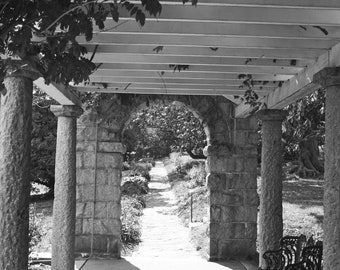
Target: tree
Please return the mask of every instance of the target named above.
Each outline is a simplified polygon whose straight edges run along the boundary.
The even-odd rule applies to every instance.
[[[160,101],[136,113],[128,125],[123,136],[129,152],[136,152],[136,157],[139,158],[143,156],[163,157],[167,155],[172,151],[179,151],[184,150],[195,156],[198,155],[202,157],[203,148],[206,144],[206,138],[202,123],[187,109],[183,106],[178,106],[174,103],[164,105]]]
[[[283,136],[285,143],[285,157],[289,160],[298,160],[297,173],[302,177],[318,175],[324,171],[323,165],[319,158],[319,146],[324,146],[325,124],[325,89],[321,89],[301,99],[287,107],[289,114],[283,125]]]

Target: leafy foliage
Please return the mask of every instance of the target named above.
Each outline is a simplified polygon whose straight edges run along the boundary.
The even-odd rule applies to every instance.
[[[179,107],[174,103],[166,105],[160,103],[156,103],[136,113],[130,122],[124,134],[124,141],[127,146],[128,152],[136,152],[136,159],[144,156],[161,157],[167,156],[171,152],[185,148],[200,152],[202,152],[203,148],[205,145],[205,133],[201,123],[199,121],[190,111],[183,107]]]
[[[54,184],[54,175],[55,157],[57,125],[57,119],[49,109],[49,105],[54,104],[53,100],[47,98],[46,94],[42,93],[39,89],[34,89],[34,96],[32,120],[33,129],[32,131],[31,150],[31,161],[32,165],[31,172],[31,181],[48,186],[53,192]]]
[[[141,25],[145,25],[145,11],[152,16],[158,16],[162,10],[162,6],[158,0],[140,0],[140,6],[127,0],[61,0],[57,1],[47,0],[1,0],[0,5],[0,54],[6,55],[7,59],[19,57],[32,63],[40,72],[48,83],[52,82],[67,84],[72,81],[75,85],[88,80],[90,74],[97,68],[93,62],[85,57],[86,49],[78,43],[77,38],[83,35],[88,42],[93,38],[94,23],[101,30],[105,30],[105,21],[110,16],[115,22],[119,21],[120,12],[125,9]],[[2,81],[6,71],[7,62],[2,60],[0,79]],[[192,4],[197,4],[197,0],[191,0]],[[189,1],[183,0],[183,4]]]
[[[324,145],[325,123],[325,89],[321,89],[301,99],[287,107],[289,114],[283,124],[283,136],[285,143],[285,152],[287,158],[292,159],[297,159],[299,154],[299,142],[304,139],[313,136],[317,137],[318,145]]]

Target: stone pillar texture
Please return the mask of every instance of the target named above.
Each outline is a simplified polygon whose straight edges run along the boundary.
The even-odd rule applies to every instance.
[[[78,125],[77,152],[77,200],[76,243],[76,252],[82,252],[104,254],[114,257],[120,258],[121,244],[120,238],[121,230],[121,205],[120,201],[121,197],[121,175],[123,159],[124,147],[117,139],[117,133],[104,126],[97,125],[96,114],[90,113],[79,120]]]
[[[208,174],[207,181],[210,194],[210,260],[241,259],[251,259],[256,257],[257,219],[257,213],[258,201],[256,175],[257,165],[257,153],[256,148],[258,140],[257,131],[257,121],[256,117],[251,117],[244,119],[238,119],[234,121],[233,132],[233,143],[225,145],[211,145],[206,148]]]
[[[325,118],[326,122],[325,143],[325,166],[324,201],[324,216],[323,227],[324,231],[323,252],[323,269],[326,270],[340,269],[340,112],[339,108],[340,100],[340,68],[325,68],[314,76],[314,82],[318,83],[326,88],[326,113]]]
[[[76,119],[82,112],[82,108],[75,106],[57,106],[51,106],[51,110],[58,118],[56,156],[54,197],[53,210],[53,224],[52,247],[52,270],[74,270],[74,247],[75,225],[76,195]]]
[[[259,239],[260,267],[265,270],[265,263],[262,257],[263,253],[268,250],[274,250],[279,248],[279,241],[282,237],[283,229],[282,206],[282,154],[282,122],[286,116],[286,111],[278,110],[264,110],[257,113],[262,122],[262,143],[261,166],[261,189],[260,202],[259,225]]]
[[[5,89],[2,93],[0,108],[0,211],[0,269],[5,270],[23,270],[28,268],[28,239],[29,217],[30,171],[30,155],[31,149],[30,145],[31,135],[32,109],[32,91],[33,87],[32,80],[36,77],[36,73],[23,70],[15,70],[10,74],[7,73],[7,77],[4,79]]]

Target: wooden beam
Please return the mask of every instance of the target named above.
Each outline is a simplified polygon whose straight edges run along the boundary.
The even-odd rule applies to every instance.
[[[54,99],[60,104],[63,105],[76,105],[81,106],[82,104],[78,97],[72,93],[69,89],[62,85],[51,83],[48,85],[45,84],[45,80],[41,77],[34,81],[35,85]]]
[[[187,35],[210,36],[232,36],[255,37],[271,37],[280,38],[309,39],[325,39],[340,38],[340,30],[338,26],[328,26],[326,27],[328,34],[326,35],[319,29],[312,26],[286,25],[264,24],[233,23],[223,22],[213,22],[191,21],[185,22],[185,28],[182,21],[173,21],[170,23],[167,21],[147,21],[145,25],[142,27],[137,23],[135,21],[122,19],[118,22],[114,22],[112,19],[108,19],[105,24],[105,29],[101,31],[98,27],[94,27],[94,32],[97,33],[103,32],[108,33],[123,33],[135,34],[139,33],[158,34]]]
[[[90,81],[101,82],[111,82],[112,78],[116,77],[120,77],[135,78],[135,77],[142,78],[161,78],[165,79],[172,78],[200,79],[221,80],[238,80],[239,74],[233,73],[230,74],[226,73],[211,73],[189,72],[169,72],[162,75],[158,72],[148,71],[121,71],[117,70],[113,72],[108,76],[103,76],[94,74],[90,76]],[[253,80],[264,81],[284,81],[294,76],[292,75],[285,75],[265,74],[254,74],[252,76]]]
[[[294,64],[291,60],[276,59],[274,60],[270,59],[254,58],[250,59],[226,57],[217,57],[195,56],[168,56],[153,54],[146,55],[124,54],[102,53],[96,53],[93,59],[94,62],[101,63],[127,63],[154,64],[161,64],[166,63],[170,64],[193,65],[231,66],[254,67],[268,67],[284,69],[293,70],[292,72],[297,73],[309,64],[315,62],[311,60],[293,60]],[[88,53],[87,57],[89,58],[92,56]]]
[[[233,57],[247,58],[280,59],[311,59],[316,60],[317,57],[327,51],[326,49],[305,49],[293,48],[289,49],[257,48],[233,48],[215,47],[169,46],[164,46],[156,53],[157,46],[153,45],[143,45],[125,44],[127,45],[113,44],[110,45],[106,44],[97,47],[96,52],[97,54],[102,53],[116,53],[143,54],[187,56],[198,56]],[[94,52],[96,45],[94,44],[86,44],[85,46],[90,55]]]
[[[325,9],[323,8],[332,9],[340,9],[340,4],[338,0],[322,0],[324,1],[316,0],[284,0],[286,1],[278,0],[199,0],[197,5],[224,5],[229,6],[227,5],[240,6],[256,6],[261,7],[266,6],[288,8],[286,7],[295,8],[318,8]],[[163,2],[170,3],[175,3],[179,4],[180,1],[176,0],[167,0]],[[190,6],[190,3],[186,4]]]
[[[237,87],[242,84],[242,80],[236,80],[238,79],[230,80],[215,80],[205,79],[171,78],[166,78],[158,77],[154,78],[136,77],[110,77],[107,83],[109,88],[111,85],[111,83],[122,83],[126,84],[130,83],[139,84],[137,83],[150,84],[162,84],[170,85],[168,84],[175,85],[198,85],[205,86],[203,85],[226,86],[232,86]],[[268,82],[264,84],[258,81],[254,81],[254,86],[260,86],[264,89],[268,89],[276,88],[279,82]],[[91,83],[87,84],[92,86],[97,84],[96,77],[92,77]],[[98,82],[99,84],[102,82]]]
[[[330,9],[316,8],[305,6],[301,6],[302,8],[262,5],[256,6],[218,5],[198,5],[195,7],[188,5],[177,5],[162,3],[162,12],[158,18],[148,17],[149,20],[188,21],[234,22],[245,23],[255,23],[293,25],[340,25],[340,9]],[[122,17],[130,18],[130,14],[124,9],[119,10],[121,18]]]
[[[173,68],[169,68],[169,64],[131,64],[131,67],[129,64],[123,64],[119,63],[115,64],[103,63],[99,68],[93,75],[103,75],[110,76],[115,74],[119,71],[125,71],[118,74],[132,72],[136,75],[136,71],[140,71],[140,73],[153,71],[154,75],[160,74],[164,72],[169,76],[173,76],[190,73],[233,73],[238,75],[241,74],[270,74],[275,80],[282,80],[274,78],[280,75],[294,75],[299,72],[302,68],[297,68],[291,67],[291,68],[250,66],[218,66],[198,65],[194,65],[190,66],[188,70],[183,70],[179,73],[178,71],[174,72]],[[124,68],[120,69],[115,68],[118,66],[124,66]],[[291,76],[284,76],[285,80]],[[144,69],[139,67],[147,67]],[[174,73],[174,75],[170,74]],[[198,76],[197,74],[194,76]]]
[[[112,88],[106,87],[108,88],[100,87],[72,87],[76,90],[80,92],[89,92],[112,93],[124,93],[147,94],[168,94],[191,95],[239,95],[243,92],[239,89],[203,89],[169,88],[156,88],[136,89],[128,87],[126,88]]]
[[[268,109],[281,109],[306,95],[307,95],[320,88],[321,87],[313,82],[313,78],[314,74],[326,67],[335,67],[340,65],[340,43],[331,49],[329,53],[324,54],[319,57],[316,63],[285,82],[282,86],[269,93],[263,100],[267,105]],[[248,109],[243,105],[241,105],[236,108],[236,117],[245,117],[249,113],[249,109]]]
[[[200,47],[205,46],[209,47],[256,48],[279,48],[322,49],[327,49],[338,43],[334,40],[314,39],[295,39],[289,38],[281,39],[277,38],[245,37],[233,36],[235,37],[223,36],[176,36],[176,39],[170,34],[159,35],[157,34],[134,34],[134,35],[114,33],[101,33],[94,35],[92,40],[88,42],[83,36],[77,38],[78,42],[83,45],[92,44],[104,45],[117,44],[124,44],[129,45],[133,44],[138,45],[143,45],[166,46],[170,45]]]

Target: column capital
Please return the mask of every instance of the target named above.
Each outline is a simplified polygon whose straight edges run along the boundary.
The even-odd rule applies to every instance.
[[[261,110],[256,113],[257,116],[260,120],[265,121],[283,121],[286,117],[288,114],[288,112],[284,110],[276,109],[264,109],[266,110]]]
[[[51,105],[50,109],[53,114],[57,117],[72,117],[77,118],[83,113],[83,109],[81,107],[74,105]]]
[[[5,78],[12,77],[25,77],[30,79],[34,81],[35,80],[42,76],[41,75],[31,62],[23,60],[11,60],[6,62],[6,73]]]
[[[322,86],[326,88],[331,86],[340,85],[340,67],[327,67],[314,74],[313,78],[313,82]]]

